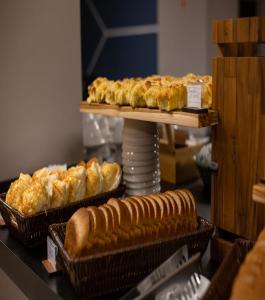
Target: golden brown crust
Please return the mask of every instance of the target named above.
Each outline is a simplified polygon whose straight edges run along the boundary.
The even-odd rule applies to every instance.
[[[88,88],[89,96],[87,100],[90,103],[104,103],[120,105],[130,105],[133,107],[143,107],[158,108],[169,111],[175,109],[180,109],[187,105],[187,85],[191,82],[197,83],[198,82],[202,84],[202,106],[204,107],[211,108],[212,104],[212,80],[211,76],[197,76],[193,74],[188,74],[185,76],[180,78],[166,75],[166,76],[153,75],[145,78],[127,78],[115,81],[100,77],[95,80]]]
[[[257,299],[264,299],[264,294],[265,290],[264,286],[265,266],[265,241],[264,243],[265,227],[260,234],[252,250],[247,254],[245,259],[241,266],[237,275],[233,283],[232,291],[230,300],[234,300],[241,299],[243,300],[250,299],[256,300]]]
[[[89,241],[89,237],[91,229],[90,217],[88,212],[86,208],[81,208],[74,213],[67,223],[66,228],[66,233],[64,245],[69,255],[75,257],[79,257],[88,254],[92,247],[92,245]]]
[[[122,200],[111,198],[107,203],[99,207],[88,207],[86,210],[86,217],[88,220],[84,221],[85,214],[77,213],[70,219],[67,225],[67,239],[65,243],[68,253],[77,256],[86,253],[91,254],[147,242],[174,236],[188,232],[191,230],[189,223],[193,222],[194,206],[189,194],[185,191],[169,191],[166,193],[162,193],[145,196],[134,196],[128,197]],[[69,243],[76,243],[76,239],[79,241],[76,246],[71,247]],[[260,247],[258,250],[260,254],[264,250]],[[78,226],[82,226],[79,234],[78,230]],[[71,239],[71,235],[77,235],[77,237]],[[260,242],[265,243],[264,239]],[[85,221],[88,225],[85,227]],[[253,268],[252,272],[256,271]]]

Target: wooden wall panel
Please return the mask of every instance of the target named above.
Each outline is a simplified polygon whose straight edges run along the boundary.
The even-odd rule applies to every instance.
[[[261,204],[257,204],[252,201],[252,186],[259,181],[259,179],[265,175],[265,121],[264,114],[265,110],[264,106],[265,68],[265,58],[259,57],[218,57],[213,60],[213,82],[215,86],[213,95],[215,103],[219,116],[219,125],[214,129],[213,136],[213,159],[217,161],[219,166],[218,173],[212,177],[213,186],[212,191],[212,220],[218,227],[247,238],[255,238],[265,223],[265,208]]]

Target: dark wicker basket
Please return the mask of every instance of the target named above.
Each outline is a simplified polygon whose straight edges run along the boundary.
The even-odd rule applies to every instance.
[[[233,282],[244,259],[246,255],[253,247],[254,243],[248,240],[241,239],[237,239],[232,247],[231,251],[227,255],[224,259],[221,265],[216,273],[213,277],[211,284],[207,291],[202,300],[227,300],[230,298]]]
[[[75,211],[81,207],[88,206],[98,206],[106,203],[109,198],[114,197],[118,197],[122,196],[125,190],[125,185],[120,185],[117,189],[79,201],[75,202],[63,207],[55,208],[35,214],[31,216],[26,216],[22,214],[18,211],[10,206],[5,202],[5,198],[6,194],[0,194],[0,211],[5,222],[11,234],[19,240],[26,246],[30,248],[40,245],[45,243],[47,238],[49,225],[56,223],[66,222],[72,215]]]
[[[119,291],[134,286],[169,257],[180,247],[187,243],[190,255],[194,254],[198,252],[204,253],[214,230],[214,226],[204,219],[199,218],[199,227],[196,232],[176,237],[170,239],[166,239],[142,245],[130,247],[102,254],[89,256],[81,258],[70,258],[64,247],[65,231],[66,223],[52,225],[49,227],[50,233],[55,243],[58,247],[59,261],[65,271],[68,275],[73,286],[82,298],[91,298],[101,296]]]

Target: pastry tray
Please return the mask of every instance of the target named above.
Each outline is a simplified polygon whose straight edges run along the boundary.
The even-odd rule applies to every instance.
[[[107,202],[109,198],[114,197],[121,197],[124,193],[125,189],[125,185],[120,185],[118,188],[112,191],[100,194],[89,198],[74,202],[63,207],[54,208],[46,210],[30,216],[26,216],[21,213],[17,210],[9,205],[5,201],[6,193],[0,194],[0,211],[7,227],[8,227],[10,233],[20,241],[26,246],[30,248],[46,243],[46,237],[47,239],[49,225],[56,223],[66,222],[72,215],[75,211],[81,207],[88,206],[98,206],[103,204]]]
[[[207,291],[202,300],[226,300],[230,299],[230,296],[232,288],[233,282],[237,274],[239,269],[247,254],[252,248],[254,244],[252,241],[241,239],[237,239],[233,245],[230,251],[224,259],[222,263],[217,271],[213,277],[212,281]]]
[[[204,253],[211,238],[215,227],[203,218],[198,218],[199,226],[195,232],[177,236],[167,239],[160,240],[140,245],[125,248],[104,253],[105,254],[92,255],[80,258],[71,258],[65,250],[64,245],[66,223],[50,225],[49,230],[52,238],[58,248],[58,257],[59,263],[67,274],[73,286],[82,298],[91,298],[108,294],[126,289],[135,285],[144,278],[169,257],[180,247],[186,244],[187,245],[190,256],[198,252]]]

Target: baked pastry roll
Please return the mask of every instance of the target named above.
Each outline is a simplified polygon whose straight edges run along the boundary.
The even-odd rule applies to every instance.
[[[108,80],[103,80],[98,86],[96,89],[95,94],[95,98],[97,103],[104,103],[106,99],[106,94],[110,84],[110,81]]]
[[[18,179],[11,183],[10,187],[6,195],[6,203],[20,211],[21,211],[22,203],[22,197],[24,192],[30,185],[32,181],[32,179],[30,175],[21,173]]]
[[[158,107],[162,110],[170,111],[175,109],[179,109],[183,107],[185,102],[184,96],[185,94],[185,89],[183,85],[179,84],[172,84],[169,86],[161,86],[160,91],[157,102],[158,102]]]
[[[101,94],[102,90],[100,89],[100,85],[105,83],[108,81],[107,78],[101,77],[99,77],[91,83],[88,87],[88,92],[89,96],[87,99],[88,103],[100,103],[101,101]]]
[[[104,186],[104,181],[102,173],[100,164],[96,161],[92,161],[90,166],[87,168],[86,173],[86,193],[87,197],[91,197],[100,193],[104,190],[103,184]]]
[[[65,181],[59,180],[57,179],[52,182],[52,193],[50,201],[50,207],[52,208],[59,207],[63,206],[67,204],[69,200],[69,191],[70,191],[69,187],[69,183]]]
[[[103,191],[106,192],[111,191],[117,188],[119,185],[121,178],[122,173],[120,165],[116,163],[108,163],[104,162],[101,166],[101,168],[103,179]]]
[[[50,172],[48,168],[47,167],[43,167],[45,168],[42,168],[38,170],[35,171],[32,176],[33,179],[38,179],[46,177],[50,175]]]
[[[120,81],[109,81],[109,84],[105,94],[105,103],[114,105],[115,103],[116,105],[115,93],[116,89],[120,87]]]
[[[69,186],[69,202],[72,202],[84,199],[86,195],[86,171],[85,167],[81,166],[78,166],[70,168],[65,172],[64,176],[63,181],[67,183]]]
[[[132,87],[128,95],[129,99],[129,104],[133,107],[146,107],[146,103],[144,97],[144,95],[148,88],[148,85],[144,84],[146,83],[142,81],[137,81]]]
[[[157,83],[152,82],[148,80],[145,83],[147,87],[147,88],[144,95],[144,99],[147,106],[147,107],[152,108],[157,108],[158,106],[158,98],[160,91],[160,85]]]
[[[32,181],[28,188],[27,187],[23,193],[22,200],[22,204],[20,208],[21,212],[26,215],[31,215],[47,209],[49,208],[50,204],[49,197],[47,191],[45,187],[40,181],[36,179],[36,180]]]
[[[120,82],[116,85],[116,90],[114,92],[115,104],[118,105],[128,105],[129,103],[126,98],[126,92],[125,88],[126,84],[129,84],[128,79],[126,79]]]

